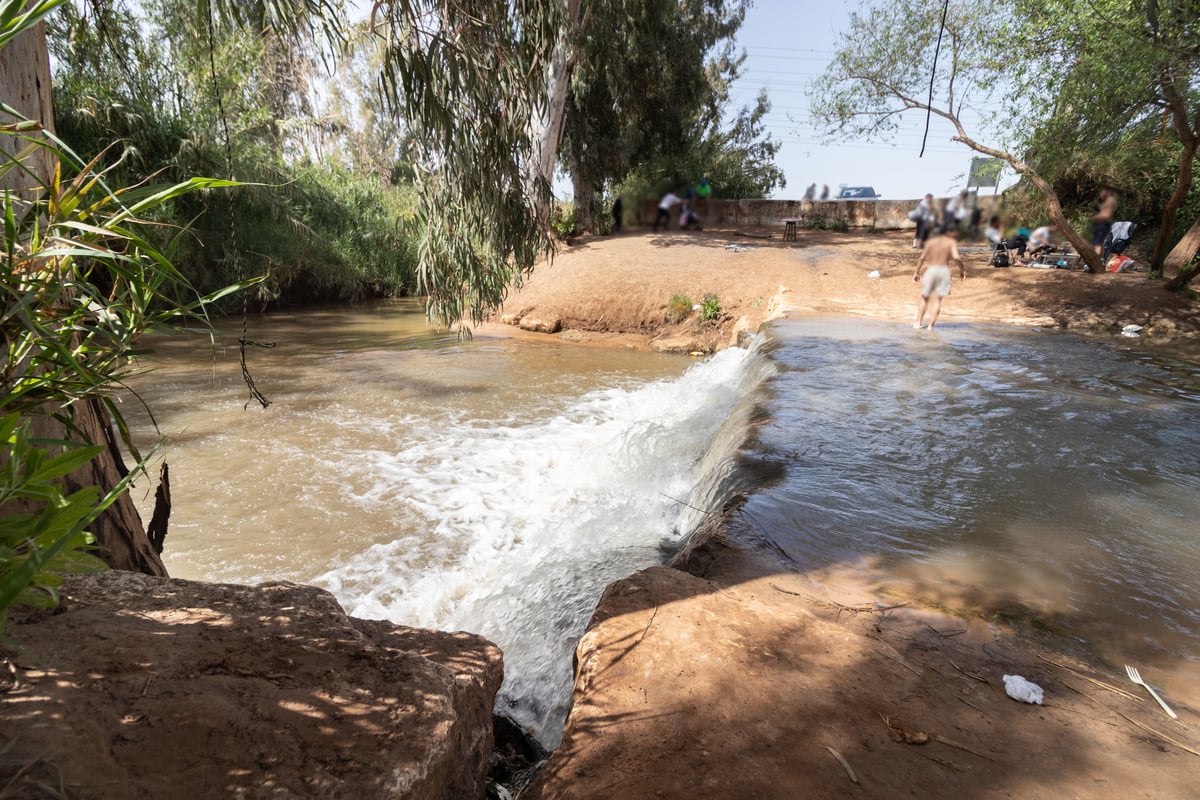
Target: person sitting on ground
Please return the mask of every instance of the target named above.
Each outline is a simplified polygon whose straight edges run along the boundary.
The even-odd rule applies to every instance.
[[[1042,254],[1052,251],[1055,247],[1054,234],[1056,230],[1056,226],[1052,225],[1038,227],[1032,233],[1029,240],[1029,254],[1033,259],[1037,259]]]
[[[1003,238],[1002,231],[1000,225],[1000,217],[993,215],[989,220],[987,226],[984,231],[984,236],[987,241],[994,246],[1000,244]]]
[[[661,222],[665,226],[669,226],[670,220],[670,209],[675,205],[682,201],[673,191],[668,191],[661,199],[658,205],[657,213],[652,228],[656,233]]]
[[[701,223],[699,218],[689,203],[685,202],[683,205],[680,218],[680,225],[681,229],[686,229],[701,230]]]

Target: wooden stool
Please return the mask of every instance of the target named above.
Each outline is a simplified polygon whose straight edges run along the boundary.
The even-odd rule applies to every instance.
[[[797,239],[797,226],[800,219],[784,219],[785,224],[784,241],[793,241]]]

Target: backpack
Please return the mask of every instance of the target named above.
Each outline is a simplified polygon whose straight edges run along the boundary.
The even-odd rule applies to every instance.
[[[998,250],[992,258],[989,264],[994,267],[1009,267],[1010,265],[1008,253],[1003,250]]]

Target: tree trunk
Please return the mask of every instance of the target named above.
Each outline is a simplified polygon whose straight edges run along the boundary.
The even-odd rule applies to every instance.
[[[1179,266],[1169,258],[1167,251],[1175,226],[1178,211],[1182,206],[1191,190],[1193,165],[1197,141],[1193,138],[1189,144],[1185,144],[1180,160],[1176,188],[1164,208],[1148,267],[1152,271],[1161,271],[1164,277],[1172,278],[1178,274]]]
[[[40,24],[0,49],[0,100],[30,119],[42,120],[48,130],[53,130],[54,115],[52,102],[50,70],[44,24]],[[29,179],[17,168],[0,177],[0,190],[20,191],[28,188]],[[32,166],[41,175],[50,176],[52,168],[52,160],[48,151],[42,150],[35,157]],[[25,145],[21,139],[11,136],[0,136],[0,147],[6,155],[12,156]],[[0,112],[0,124],[13,123],[14,119]]]
[[[584,177],[577,165],[572,165],[572,179],[576,225],[575,223],[575,233],[596,233],[596,216],[595,189],[591,181]]]
[[[0,49],[0,99],[28,118],[40,120],[47,131],[53,131],[54,124],[49,59],[44,27],[39,25]],[[106,451],[79,470],[63,479],[63,491],[68,494],[86,486],[96,486],[103,496],[128,474],[118,449],[107,410],[100,400],[92,398],[67,408],[48,410],[72,415],[73,427],[69,434],[60,423],[48,414],[33,427],[35,435],[58,439],[69,438],[107,446]],[[167,571],[144,532],[138,512],[129,493],[125,492],[88,528],[102,549],[100,555],[111,567],[165,576]],[[48,183],[54,164],[48,150],[31,164]],[[30,189],[19,170],[10,170],[4,188],[17,192]],[[7,150],[20,146],[20,140],[6,136],[0,138]]]
[[[63,491],[68,494],[84,487],[96,486],[102,497],[129,473],[121,455],[107,411],[100,399],[90,398],[70,406],[74,424],[69,434],[54,417],[43,417],[33,426],[35,435],[61,439],[68,438],[106,446],[106,450],[83,467],[62,480]],[[167,572],[157,552],[143,529],[141,519],[130,492],[126,491],[87,528],[101,550],[96,554],[111,567],[165,577]]]
[[[1160,69],[1160,84],[1172,118],[1172,125],[1180,141],[1182,148],[1179,161],[1176,186],[1163,211],[1149,266],[1151,271],[1161,271],[1165,277],[1171,278],[1176,276],[1178,268],[1168,271],[1165,261],[1170,239],[1175,227],[1177,213],[1190,193],[1193,183],[1193,167],[1199,141],[1194,125],[1187,112],[1188,103],[1187,80],[1183,81],[1182,92],[1177,74],[1164,64]]]
[[[1166,282],[1165,288],[1169,290],[1177,290],[1187,285],[1198,273],[1200,269],[1194,268],[1185,272],[1183,268],[1193,260],[1200,249],[1200,218],[1196,219],[1184,235],[1166,257],[1163,264],[1164,273],[1170,268],[1175,276]]]
[[[1100,256],[1094,249],[1073,227],[1064,214],[1057,194],[1049,183],[1039,175],[1028,169],[1024,174],[1045,197],[1050,217],[1060,233],[1064,236],[1078,254],[1090,273],[1095,273],[1104,271]]]
[[[546,187],[551,184],[564,128],[565,111],[572,71],[578,58],[575,43],[581,16],[581,0],[565,0],[564,22],[547,69],[547,100],[543,112],[530,123],[532,138],[536,150],[527,175],[527,189],[533,198],[543,197],[538,185],[544,180]],[[536,210],[540,219],[549,219],[549,208],[540,207]]]

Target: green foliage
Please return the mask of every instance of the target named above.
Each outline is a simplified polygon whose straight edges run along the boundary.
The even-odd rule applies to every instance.
[[[688,296],[677,293],[672,295],[667,305],[666,316],[667,321],[672,324],[677,324],[691,314],[693,306],[693,301]]]
[[[556,204],[551,213],[550,225],[555,234],[559,239],[566,240],[576,233],[577,220],[574,207],[570,204]]]
[[[418,291],[427,297],[432,319],[449,326],[467,315],[476,323],[501,303],[512,285],[518,285],[539,258],[553,253],[548,224],[550,193],[548,178],[532,178],[526,170],[534,151],[530,122],[539,117],[547,98],[546,70],[562,28],[563,4],[555,2],[513,4],[504,0],[474,0],[451,4],[422,0],[376,6],[376,33],[383,38],[383,93],[406,119],[417,151],[415,182],[420,198],[417,215],[423,237],[419,248]]]
[[[61,574],[102,571],[106,567],[100,559],[85,551],[94,543],[84,529],[116,497],[115,493],[101,503],[96,487],[88,487],[65,496],[56,481],[81,466],[105,449],[101,446],[84,447],[62,441],[54,450],[38,445],[29,435],[29,425],[17,414],[9,414],[0,421],[0,508],[28,507],[31,511],[6,513],[0,517],[0,638],[4,631],[7,612],[14,604],[46,608],[57,604],[56,587],[62,583]]]
[[[159,246],[172,248],[173,264],[202,292],[254,275],[267,276],[254,290],[254,305],[409,294],[417,288],[417,245],[422,234],[415,220],[416,193],[411,185],[395,186],[385,179],[391,163],[360,161],[355,157],[324,159],[316,166],[306,165],[306,153],[326,145],[340,155],[342,148],[316,127],[304,94],[314,68],[313,57],[292,38],[219,26],[210,65],[205,21],[183,0],[149,0],[145,16],[108,14],[102,28],[70,7],[52,19],[50,42],[56,59],[55,90],[59,134],[72,148],[90,158],[101,153],[111,181],[125,186],[155,175],[168,179],[227,172],[223,121],[217,110],[224,109],[231,135],[228,152],[233,171],[245,181],[236,191],[189,194],[155,211],[154,220],[189,232],[171,241],[160,237]],[[104,56],[115,49],[128,55],[128,65]],[[349,169],[355,163],[377,167],[375,174]],[[355,153],[387,146],[357,143]]]
[[[816,230],[828,230],[840,232],[849,232],[849,224],[848,220],[845,216],[817,214],[813,213],[805,216],[800,224],[805,228]]]
[[[566,115],[563,159],[575,183],[577,202],[589,197],[593,188],[615,187],[633,197],[656,196],[666,189],[695,185],[706,175],[723,197],[763,197],[784,179],[773,161],[780,145],[765,134],[762,120],[770,105],[763,96],[753,108],[742,109],[731,122],[724,117],[731,83],[738,78],[744,56],[735,52],[733,39],[742,23],[747,3],[737,0],[690,3],[629,3],[607,0],[593,7],[576,38],[579,56],[572,78]],[[583,219],[605,220],[604,214],[583,213]]]
[[[760,94],[754,107],[746,107],[740,110],[727,130],[717,127],[712,128],[699,143],[694,152],[698,163],[690,173],[705,176],[722,197],[752,199],[765,198],[774,188],[787,186],[785,176],[773,161],[782,144],[766,134],[764,120],[772,107],[765,92]]]
[[[0,5],[0,50],[22,33],[38,24],[49,13],[62,4],[66,0],[37,0],[33,2],[24,2],[20,0],[1,0]]]
[[[718,319],[721,313],[721,309],[718,296],[710,293],[705,295],[701,303],[701,320],[706,322]]]
[[[0,128],[1,152],[7,154],[0,163],[0,186],[22,188],[0,190],[0,216],[3,220],[3,248],[0,252],[0,332],[4,346],[0,376],[0,475],[0,623],[13,603],[52,604],[58,571],[96,568],[97,561],[83,552],[90,542],[84,527],[128,489],[128,477],[102,497],[95,486],[67,493],[58,482],[108,448],[105,443],[90,442],[74,423],[75,409],[100,401],[112,412],[115,429],[125,435],[128,429],[114,404],[104,402],[137,367],[137,337],[151,329],[163,330],[182,321],[206,323],[211,304],[244,286],[229,286],[206,297],[197,296],[157,244],[164,228],[153,222],[155,215],[188,194],[232,187],[232,182],[201,178],[109,188],[115,164],[104,168],[105,151],[85,163],[34,120],[25,120],[7,107]],[[24,0],[0,0],[0,21],[5,25]],[[126,436],[125,445],[140,462],[140,454]],[[50,163],[49,175],[39,172],[40,163]]]

